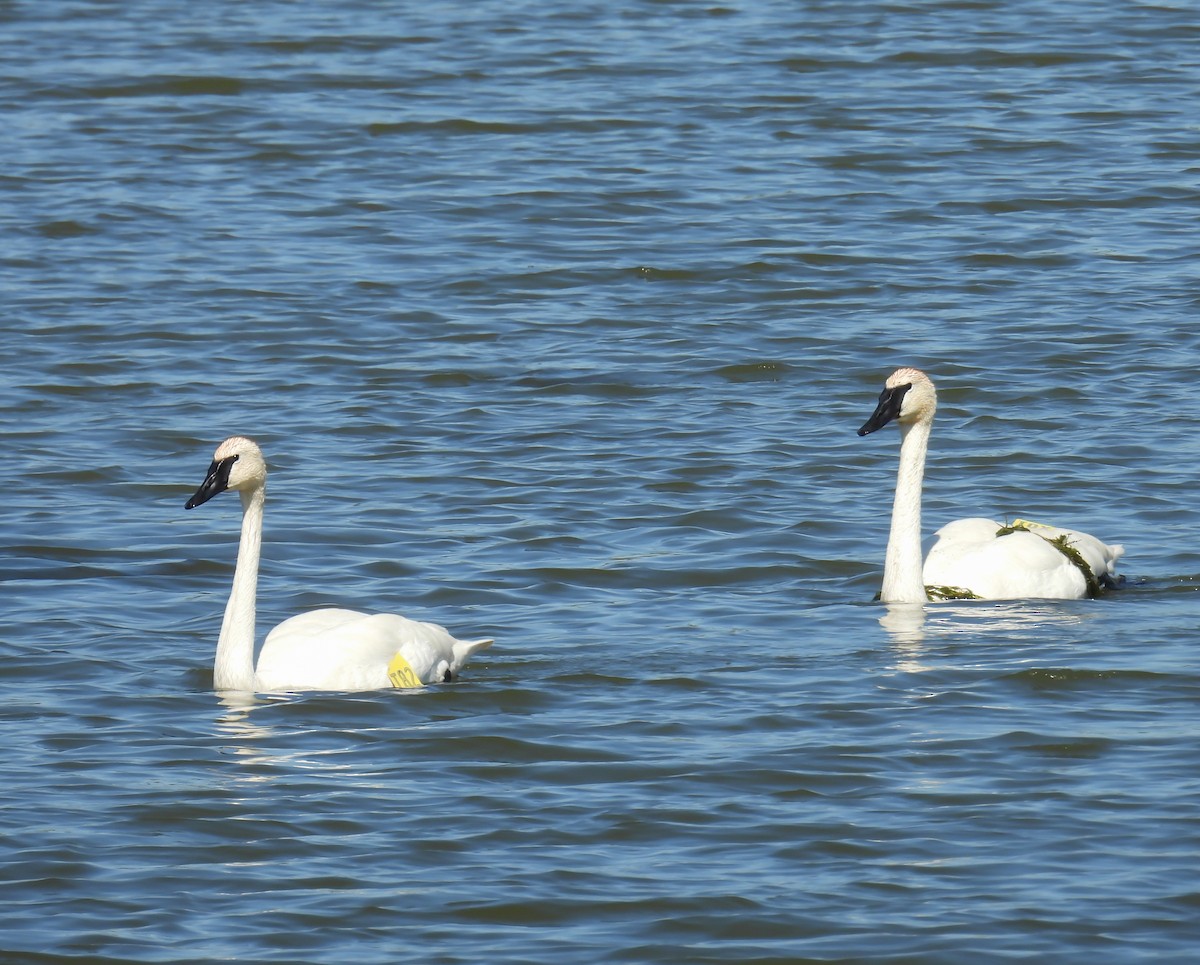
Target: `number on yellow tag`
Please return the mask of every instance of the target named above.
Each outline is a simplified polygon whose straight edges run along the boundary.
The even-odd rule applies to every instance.
[[[392,686],[396,688],[419,688],[423,685],[411,666],[399,652],[394,655],[387,668],[388,678]]]

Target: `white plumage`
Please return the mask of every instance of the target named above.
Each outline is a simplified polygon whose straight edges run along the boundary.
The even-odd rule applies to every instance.
[[[410,620],[395,614],[370,614],[338,608],[318,609],[282,621],[266,637],[255,669],[254,658],[257,577],[259,568],[266,475],[266,463],[257,444],[244,436],[227,438],[216,450],[206,478],[184,508],[192,509],[228,488],[241,493],[243,521],[233,584],[224,616],[214,664],[214,687],[219,691],[357,691],[445,682],[455,678],[471,656],[491,645],[492,639],[457,640],[442,626]]]
[[[895,419],[902,435],[900,462],[881,593],[883,602],[918,602],[961,594],[986,599],[1052,598],[1075,599],[1095,595],[1115,580],[1117,559],[1123,554],[1123,546],[1106,544],[1087,533],[1018,520],[1009,525],[982,518],[961,519],[947,524],[937,532],[938,538],[922,564],[921,537],[921,492],[929,438],[936,405],[936,389],[927,375],[916,368],[900,368],[888,378],[874,413],[858,432],[862,437]]]

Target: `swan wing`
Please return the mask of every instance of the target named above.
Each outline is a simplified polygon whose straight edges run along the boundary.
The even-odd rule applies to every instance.
[[[472,655],[490,645],[492,640],[457,641],[446,629],[435,624],[411,620],[395,614],[369,614],[343,609],[323,609],[295,616],[275,627],[265,640],[256,669],[257,689],[264,691],[323,690],[358,691],[393,687],[388,669],[398,654],[420,683],[435,683],[453,678]]]
[[[1125,553],[1121,544],[1107,544],[1091,534],[1076,530],[1063,528],[1018,519],[1013,525],[1027,527],[1032,532],[1050,540],[1065,538],[1068,545],[1079,553],[1090,567],[1097,580],[1113,579],[1116,575],[1116,562]]]
[[[983,599],[1011,599],[1028,598],[1079,599],[1089,595],[1089,583],[1078,565],[1050,541],[1065,536],[1069,547],[1077,549],[1097,580],[1115,574],[1115,562],[1124,550],[1118,546],[1109,546],[1087,534],[1046,526],[1012,530],[985,518],[954,521],[938,531],[938,540],[931,549],[924,565],[923,578],[926,586],[948,586],[966,588]]]
[[[1087,582],[1073,562],[1038,535],[1021,531],[1000,535],[1001,527],[989,520],[960,520],[937,531],[938,538],[925,560],[923,577],[926,586],[962,587],[986,600],[1036,599],[1079,599],[1087,596]],[[985,532],[982,522],[988,523],[989,532]]]

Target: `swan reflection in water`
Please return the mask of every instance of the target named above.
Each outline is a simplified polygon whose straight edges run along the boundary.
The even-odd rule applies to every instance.
[[[294,781],[298,772],[338,773],[338,779],[350,783],[365,776],[372,780],[370,768],[354,751],[366,741],[389,741],[396,734],[392,728],[380,725],[378,713],[381,701],[419,699],[420,691],[401,690],[379,695],[348,696],[337,692],[318,696],[302,693],[264,695],[229,691],[219,695],[220,708],[214,718],[214,732],[222,757],[241,766],[228,772],[236,783],[267,783],[280,779]],[[392,757],[380,758],[380,766],[391,767]],[[314,744],[313,735],[319,735],[322,740]]]
[[[1003,635],[1024,637],[1043,635],[1048,627],[1077,626],[1096,618],[1097,612],[1071,605],[1036,601],[979,601],[945,602],[936,604],[904,603],[884,603],[884,611],[878,618],[881,627],[886,631],[897,651],[896,671],[917,673],[934,669],[929,660],[935,650],[961,636]]]
[[[277,729],[266,722],[263,715],[253,719],[254,712],[288,698],[258,696],[248,692],[227,691],[218,697],[223,710],[214,720],[216,734],[228,742],[223,749],[226,754],[232,754],[234,761],[247,767],[235,775],[239,780],[252,783],[269,782],[274,778],[274,769],[283,764],[291,763],[294,755],[278,753],[270,748],[270,743],[277,735]]]

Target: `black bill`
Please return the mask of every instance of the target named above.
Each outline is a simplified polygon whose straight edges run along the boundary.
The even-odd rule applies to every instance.
[[[227,489],[231,470],[238,457],[234,455],[220,461],[213,461],[209,468],[205,479],[195,493],[185,504],[185,509],[192,509],[206,502],[214,496]]]
[[[864,436],[881,428],[899,415],[905,394],[912,387],[911,382],[893,387],[885,387],[881,393],[875,411],[867,421],[858,431],[859,437]]]

